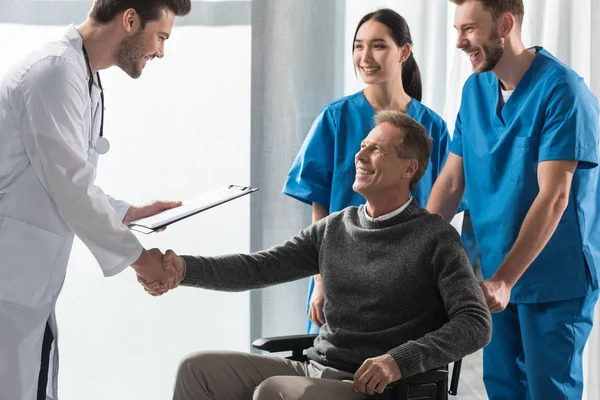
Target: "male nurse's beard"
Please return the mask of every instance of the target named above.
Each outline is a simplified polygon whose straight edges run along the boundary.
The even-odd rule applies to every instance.
[[[492,29],[492,33],[489,38],[489,42],[481,46],[482,52],[484,56],[484,61],[483,65],[474,72],[480,73],[487,72],[493,70],[496,66],[502,57],[504,52],[504,49],[501,38],[498,35],[494,26]]]
[[[144,57],[144,52],[141,46],[141,35],[143,31],[141,29],[136,35],[123,39],[117,48],[116,53],[116,65],[120,68],[132,78],[135,79],[139,78],[142,74],[141,61]]]

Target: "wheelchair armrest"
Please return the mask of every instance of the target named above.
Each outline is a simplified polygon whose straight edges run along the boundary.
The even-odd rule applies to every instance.
[[[462,364],[462,359],[454,362],[452,375],[450,385],[449,394],[455,396],[457,395],[459,380]]]
[[[252,347],[262,350],[270,352],[297,351],[301,351],[312,346],[315,339],[318,335],[316,334],[304,334],[300,335],[295,335],[261,338],[257,339],[252,343]]]
[[[399,380],[391,383],[389,386],[405,385],[422,384],[434,382],[440,382],[446,379],[448,375],[448,371],[444,368],[440,368],[431,370],[416,374]]]
[[[418,394],[410,392],[418,396],[414,398],[433,398],[429,396],[435,396],[436,399],[447,398],[442,395],[446,390],[445,388],[448,375],[448,371],[442,367],[427,371],[397,380],[387,385],[383,393],[368,396],[369,400],[386,400],[409,399],[409,388],[413,388],[422,389]],[[436,393],[440,393],[438,398]]]

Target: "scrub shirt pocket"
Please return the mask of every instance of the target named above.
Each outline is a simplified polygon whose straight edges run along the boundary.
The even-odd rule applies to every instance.
[[[0,226],[0,301],[5,301],[29,307],[34,307],[51,301],[53,293],[47,293],[49,283],[56,259],[64,241],[63,237],[18,220],[5,217]]]
[[[537,182],[537,167],[538,163],[537,154],[537,144],[535,138],[531,137],[516,137],[513,141],[513,145],[511,150],[511,154],[508,160],[510,164],[510,173],[509,180],[513,182]]]

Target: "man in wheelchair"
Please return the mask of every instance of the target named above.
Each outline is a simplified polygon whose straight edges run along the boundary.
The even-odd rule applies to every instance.
[[[427,169],[432,145],[424,127],[405,114],[397,111],[383,111],[376,114],[376,125],[363,142],[355,158],[356,174],[353,189],[365,197],[365,206],[347,208],[313,224],[285,243],[257,253],[210,257],[178,256],[170,250],[165,256],[165,268],[186,268],[182,285],[225,291],[240,291],[255,289],[321,274],[325,296],[324,313],[326,321],[307,354],[308,361],[303,362],[270,356],[219,351],[208,351],[191,354],[181,362],[176,379],[174,400],[226,399],[362,399],[381,391],[392,382],[448,364],[476,351],[488,343],[491,335],[491,320],[483,295],[461,243],[459,234],[439,216],[428,214],[409,194]],[[147,291],[155,296],[167,290],[159,284],[142,281]]]

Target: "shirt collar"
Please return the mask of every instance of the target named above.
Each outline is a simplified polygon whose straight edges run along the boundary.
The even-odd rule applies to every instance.
[[[68,45],[72,47],[77,55],[77,58],[79,65],[84,73],[85,76],[88,76],[87,67],[84,55],[82,50],[83,46],[83,39],[79,32],[73,24],[70,24],[67,28],[64,34],[66,40]]]
[[[72,24],[67,27],[67,28],[64,34],[64,35],[69,42],[70,42],[71,46],[77,49],[81,49],[83,44],[83,40],[80,34],[76,28],[73,24]]]
[[[405,203],[399,208],[391,212],[375,218],[370,217],[367,212],[367,208],[365,205],[364,209],[364,213],[368,221],[382,221],[390,219],[398,215],[408,207],[412,200],[412,196],[409,196],[409,200]]]

